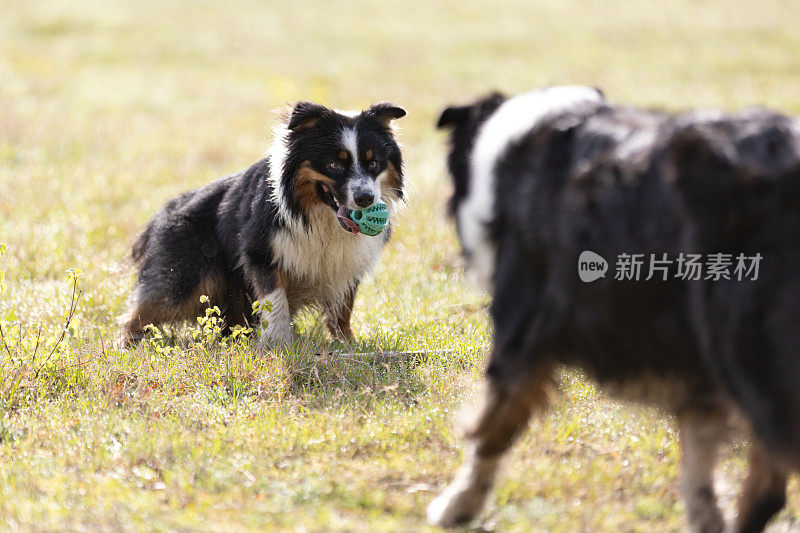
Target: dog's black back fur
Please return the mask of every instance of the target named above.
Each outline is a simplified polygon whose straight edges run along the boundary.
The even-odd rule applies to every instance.
[[[740,401],[764,437],[800,458],[800,295],[800,137],[792,120],[767,111],[706,117],[696,112],[675,116],[600,105],[590,115],[563,113],[541,124],[509,148],[497,164],[497,196],[491,233],[497,247],[492,310],[496,331],[496,352],[508,354],[521,366],[555,353],[560,362],[579,365],[602,382],[624,383],[644,377],[670,377],[706,389],[712,377]],[[764,256],[757,281],[621,281],[608,276],[593,283],[582,283],[576,273],[577,257],[586,249],[612,260],[620,254],[726,253]],[[454,206],[467,191],[462,171],[470,155],[458,152],[468,146],[460,123],[455,128],[450,167],[456,182]],[[489,372],[507,373],[510,380],[520,371],[512,364],[495,360]],[[467,133],[478,130],[473,120],[464,124]],[[479,117],[487,103],[477,105]],[[496,95],[488,101],[496,107]]]
[[[132,255],[139,268],[139,286],[142,293],[136,295],[137,300],[145,301],[166,297],[173,306],[179,307],[192,297],[203,280],[223,276],[225,299],[219,298],[229,327],[238,324],[243,326],[250,315],[249,306],[254,298],[252,287],[248,287],[243,276],[244,257],[248,255],[268,265],[273,262],[269,239],[257,239],[258,235],[271,235],[284,224],[277,215],[277,208],[271,200],[272,188],[269,178],[269,159],[263,159],[246,170],[185,193],[169,201],[157,216],[153,218],[134,245]]]

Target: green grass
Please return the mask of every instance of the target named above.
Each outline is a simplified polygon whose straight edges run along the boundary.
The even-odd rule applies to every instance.
[[[14,358],[0,350],[0,528],[38,530],[183,530],[422,531],[424,506],[454,471],[462,449],[452,414],[476,398],[490,333],[484,296],[467,288],[457,265],[455,235],[443,215],[449,184],[444,172],[443,136],[432,128],[440,108],[497,88],[513,93],[544,84],[583,83],[601,86],[613,101],[672,109],[696,106],[735,108],[763,103],[790,112],[800,112],[800,5],[782,1],[562,2],[431,2],[419,0],[341,3],[312,0],[266,3],[7,1],[0,10],[0,240],[9,246],[0,263],[8,287],[0,299],[0,320]],[[354,318],[359,350],[426,350],[427,359],[386,363],[369,356],[318,358],[310,354],[326,347],[319,318],[308,314],[299,322],[305,344],[288,353],[272,354],[241,347],[189,345],[166,354],[145,345],[134,351],[115,351],[108,342],[133,280],[128,255],[133,238],[164,201],[178,193],[249,165],[267,151],[274,108],[303,97],[341,108],[364,108],[378,99],[405,105],[410,115],[401,121],[411,198],[381,263],[358,297]],[[482,526],[503,531],[671,531],[686,526],[677,492],[678,449],[673,421],[655,411],[614,403],[573,372],[563,373],[562,394],[549,414],[537,420],[509,457]],[[729,509],[744,471],[746,447],[740,443],[726,457],[720,472],[721,494]],[[68,268],[82,268],[81,295],[67,338],[47,360],[68,307],[69,287],[62,282]],[[780,532],[800,523],[799,482],[792,478],[789,505],[774,528]],[[36,360],[32,359],[39,324],[42,328]]]

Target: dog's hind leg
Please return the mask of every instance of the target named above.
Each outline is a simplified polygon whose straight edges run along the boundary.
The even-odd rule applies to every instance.
[[[698,407],[692,406],[680,411],[677,415],[682,449],[681,479],[680,484],[681,494],[686,506],[690,531],[697,533],[721,533],[724,528],[724,520],[718,506],[713,484],[713,473],[718,457],[719,446],[727,438],[727,414],[717,407],[709,406]]]
[[[141,280],[135,289],[127,311],[122,318],[122,325],[117,344],[123,348],[133,347],[144,337],[144,328],[149,324],[157,325],[195,319],[204,314],[206,305],[218,305],[224,308],[227,303],[225,296],[225,282],[221,275],[214,273],[203,276],[197,284],[193,286],[186,296],[177,297],[176,292],[167,287]],[[209,296],[209,302],[205,304],[200,303],[200,296]]]
[[[135,290],[127,311],[122,317],[122,325],[117,343],[120,348],[129,348],[135,346],[144,336],[144,328],[148,325],[159,325],[196,317],[197,313],[190,316],[195,308],[199,311],[199,294],[196,302],[174,302],[167,294],[149,290],[141,284]]]
[[[741,533],[762,531],[769,520],[785,505],[787,476],[785,472],[777,465],[760,443],[754,440],[751,446],[749,458],[750,464],[748,476],[745,482],[744,490],[738,504],[738,514],[734,531]]]
[[[513,443],[515,439],[527,426],[528,421],[534,410],[543,408],[547,402],[546,386],[550,381],[550,370],[549,366],[526,380],[520,380],[512,385],[501,383],[497,379],[490,380],[484,403],[472,428],[468,433],[468,442],[465,453],[465,460],[448,488],[428,506],[427,515],[430,524],[443,526],[453,526],[469,522],[479,513],[491,488],[501,457]]]
[[[163,298],[149,297],[142,297],[137,295],[133,297],[129,310],[121,317],[122,324],[116,345],[123,349],[132,347],[139,343],[144,336],[144,327],[150,324],[158,325],[164,323],[173,321],[178,312],[177,306],[172,305]]]

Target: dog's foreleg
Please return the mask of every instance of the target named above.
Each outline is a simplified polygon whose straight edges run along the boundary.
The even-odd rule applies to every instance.
[[[534,409],[545,406],[547,398],[543,384],[549,380],[549,371],[517,385],[512,388],[490,382],[484,405],[473,428],[468,435],[469,440],[464,463],[447,489],[428,506],[427,517],[430,524],[450,527],[465,523],[475,518],[482,508],[490,490],[501,458],[527,424]]]
[[[713,484],[713,473],[718,457],[719,444],[727,437],[727,416],[717,408],[696,408],[692,407],[678,413],[678,421],[682,450],[682,456],[680,490],[686,506],[690,531],[694,533],[721,533],[724,528],[724,520],[718,506]]]
[[[285,289],[281,287],[277,287],[259,300],[263,303],[269,302],[269,308],[263,310],[260,317],[261,321],[261,339],[262,345],[269,345],[277,343],[291,343],[294,339],[292,328],[290,307]]]
[[[477,453],[474,445],[470,443],[466,449],[464,462],[445,491],[431,502],[427,509],[427,519],[430,524],[446,527],[451,527],[466,523],[474,519],[483,507],[488,494],[493,484],[496,471],[499,465],[501,454],[490,456],[482,456]]]
[[[326,309],[325,314],[325,318],[326,326],[332,337],[341,342],[353,342],[355,339],[351,325],[351,316],[357,287],[353,287],[345,296],[340,305]]]
[[[287,276],[281,271],[256,253],[252,253],[245,258],[244,265],[245,278],[251,286],[261,305],[261,310],[258,317],[260,324],[260,341],[262,346],[269,347],[277,344],[290,343],[294,340],[291,321],[292,309],[288,300],[287,287]]]

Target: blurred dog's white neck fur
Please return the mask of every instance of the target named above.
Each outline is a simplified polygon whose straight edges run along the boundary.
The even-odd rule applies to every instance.
[[[471,255],[471,265],[481,287],[489,291],[494,272],[495,250],[488,234],[488,225],[494,219],[496,179],[495,172],[497,161],[508,149],[510,145],[520,139],[544,120],[556,114],[565,112],[583,104],[603,101],[603,97],[596,89],[582,86],[559,86],[535,91],[514,97],[504,102],[483,124],[477,132],[470,160],[470,180],[467,198],[460,204],[457,214],[462,242]]]

